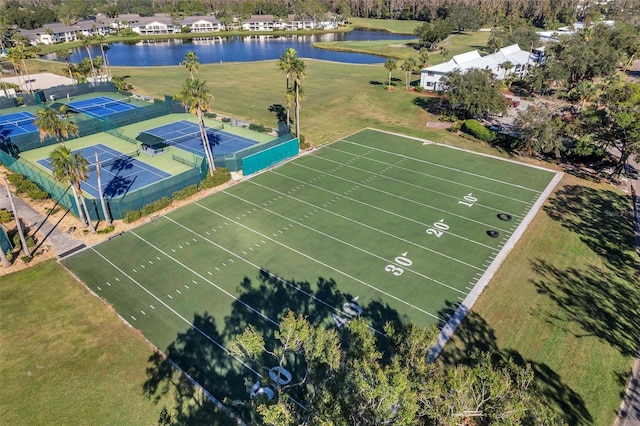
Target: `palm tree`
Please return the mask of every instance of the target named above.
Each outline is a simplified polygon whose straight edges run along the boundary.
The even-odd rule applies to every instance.
[[[93,37],[89,36],[82,39],[82,45],[86,48],[88,55],[89,61],[91,65],[91,72],[93,77],[95,78],[96,74],[96,72],[95,68],[93,64],[93,59],[92,59],[90,46],[91,44],[92,38]]]
[[[187,69],[189,73],[192,81],[194,79],[194,74],[199,68],[200,64],[197,57],[196,53],[193,51],[188,51],[185,55],[185,57],[181,64]]]
[[[415,69],[417,65],[417,63],[416,58],[412,57],[409,57],[403,61],[401,65],[401,69],[405,72],[405,81],[406,89],[409,90],[410,80],[410,76]]]
[[[388,71],[388,83],[387,90],[391,91],[391,75],[393,70],[397,69],[397,60],[393,58],[389,58],[385,63],[384,66]]]
[[[84,225],[89,227],[92,233],[95,233],[95,229],[91,220],[81,188],[80,183],[87,180],[88,176],[88,160],[82,156],[81,152],[72,153],[70,149],[62,145],[54,149],[50,154],[50,159],[53,170],[53,175],[56,180],[71,187],[78,211],[79,218]]]
[[[421,48],[419,52],[418,60],[419,60],[421,68],[426,68],[428,64],[428,60],[430,55],[428,49],[424,48]]]
[[[98,153],[96,150],[95,155],[96,174],[98,183],[98,191],[104,217],[107,224],[111,225],[112,221],[105,201],[103,192],[102,188],[102,184],[100,170],[100,165],[99,160]]]
[[[106,38],[103,34],[98,34],[94,36],[95,40],[98,41],[102,55],[104,65],[106,69],[107,76],[110,78],[111,77],[111,73],[110,68],[108,61],[108,57],[106,56],[106,52],[108,49],[108,45],[105,49],[105,42]]]
[[[445,61],[449,53],[449,50],[445,47],[441,47],[440,50],[440,54],[441,54],[443,59],[442,62],[446,62]]]
[[[70,57],[72,53],[70,49],[63,49],[57,53],[58,56],[64,59],[69,73],[69,77],[75,82],[75,79],[72,70],[72,66],[69,60],[69,56]]]
[[[500,68],[504,71],[503,75],[503,79],[506,78],[506,73],[514,66],[513,63],[508,60],[506,60],[506,61],[500,64]]]
[[[296,57],[296,58],[292,65],[291,72],[291,76],[293,83],[293,90],[295,106],[295,117],[296,137],[300,138],[300,103],[303,98],[304,100],[304,92],[301,83],[306,74],[306,64],[300,59]]]
[[[289,128],[290,114],[290,102],[291,96],[289,95],[290,89],[290,83],[293,65],[297,59],[297,53],[295,49],[291,48],[287,48],[280,58],[277,63],[278,69],[285,72],[286,76],[287,110],[287,128]]]
[[[25,60],[31,58],[35,56],[33,50],[25,47],[21,45],[17,45],[12,48],[8,49],[8,56],[10,60],[14,65],[15,70],[15,63],[19,61],[22,63],[22,67],[26,74],[26,79],[23,77],[25,84],[25,89],[29,91],[29,92],[33,92],[33,89],[28,69]]]
[[[195,113],[197,117],[201,138],[207,161],[209,167],[210,175],[213,176],[215,169],[214,159],[203,119],[204,112],[209,111],[213,100],[213,96],[206,86],[206,82],[196,79],[186,79],[183,85],[180,93],[176,96],[181,102],[191,113]]]
[[[586,102],[592,99],[597,95],[598,89],[596,85],[592,81],[588,80],[583,80],[574,87],[570,92],[578,97],[581,104],[581,110],[583,110]]]
[[[66,106],[63,106],[57,111],[51,108],[44,108],[37,111],[36,115],[37,117],[34,122],[39,132],[40,140],[44,141],[47,136],[55,138],[57,142],[64,146],[64,139],[77,135],[79,131],[78,125],[74,122],[70,121]]]

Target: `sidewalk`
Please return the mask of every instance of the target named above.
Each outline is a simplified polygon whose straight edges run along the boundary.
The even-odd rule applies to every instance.
[[[631,376],[615,421],[613,426],[640,426],[640,345],[636,353]],[[638,254],[640,255],[640,165],[629,159],[629,163],[636,171],[635,178],[629,178],[629,185],[634,204],[636,240]]]
[[[64,257],[64,255],[84,247],[83,242],[65,233],[65,232],[46,220],[43,216],[31,208],[18,197],[14,195],[13,199],[19,214],[25,225],[29,227],[29,236],[37,231],[45,238],[37,243],[43,247],[49,245],[53,246],[58,257]],[[7,190],[3,182],[0,186],[0,207],[12,211],[12,210]]]

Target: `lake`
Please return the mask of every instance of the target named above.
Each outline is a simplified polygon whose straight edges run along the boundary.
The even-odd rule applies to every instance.
[[[132,44],[122,42],[109,44],[107,58],[111,66],[144,66],[179,65],[184,59],[185,52],[192,50],[197,54],[199,62],[203,64],[221,62],[248,62],[278,59],[287,48],[292,47],[298,52],[299,57],[358,64],[376,64],[385,62],[386,58],[374,55],[344,52],[336,52],[317,48],[312,45],[316,42],[378,40],[387,40],[399,42],[416,39],[413,35],[393,34],[385,31],[355,30],[349,32],[306,35],[286,35],[280,36],[256,35],[221,37],[205,37],[186,40],[185,39],[142,41]],[[74,49],[69,59],[73,64],[81,61],[88,55],[85,47]],[[90,52],[93,58],[101,54],[99,46],[93,45]],[[55,54],[45,55],[45,59],[58,60]]]

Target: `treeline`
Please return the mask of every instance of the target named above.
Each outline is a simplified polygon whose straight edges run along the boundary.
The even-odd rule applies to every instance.
[[[553,28],[560,24],[570,24],[591,14],[614,16],[624,13],[629,14],[638,9],[638,0],[617,0],[606,5],[585,2],[591,6],[578,8],[579,0],[496,0],[491,2],[479,0],[118,0],[114,2],[105,0],[69,0],[61,2],[38,0],[8,0],[0,3],[0,20],[3,25],[29,29],[37,28],[49,23],[58,22],[69,24],[101,13],[113,18],[119,15],[132,13],[148,16],[158,13],[169,13],[173,15],[203,15],[214,14],[221,20],[230,22],[234,18],[246,18],[254,14],[269,14],[282,17],[292,14],[303,17],[319,17],[328,11],[346,19],[351,17],[431,21],[448,18],[452,10],[464,9],[478,17],[483,26],[495,26],[516,19],[540,28]]]

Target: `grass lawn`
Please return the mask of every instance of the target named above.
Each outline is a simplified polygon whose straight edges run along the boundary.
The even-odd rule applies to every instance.
[[[147,362],[155,351],[137,331],[123,323],[111,308],[92,295],[56,262],[48,261],[26,271],[4,276],[0,288],[0,334],[2,342],[0,353],[0,409],[3,425],[66,424],[82,425],[109,424],[156,424],[163,406],[173,407],[171,399],[165,395],[156,403],[144,394],[143,386],[147,380],[146,370]]]
[[[448,347],[443,356],[445,362],[464,361],[467,347],[484,346],[504,355],[513,355],[533,364],[552,404],[565,413],[570,424],[610,424],[627,381],[632,361],[632,352],[639,338],[638,307],[637,271],[632,265],[638,260],[633,251],[632,231],[622,215],[614,216],[611,212],[629,212],[630,206],[626,197],[608,187],[566,177],[564,184],[536,219],[479,300],[468,320],[457,333],[457,345]],[[302,102],[301,123],[304,135],[314,144],[324,144],[368,126],[397,132],[480,151],[497,153],[489,147],[461,139],[451,133],[426,128],[425,123],[435,119],[426,111],[434,99],[404,90],[404,77],[401,71],[394,72],[394,91],[384,91],[388,72],[381,65],[366,66],[307,61],[307,75],[303,83],[306,99]],[[217,112],[275,128],[275,115],[268,110],[273,104],[284,104],[285,76],[278,72],[274,61],[247,64],[231,63],[200,66],[198,77],[206,81],[215,96],[213,109]],[[158,97],[176,92],[188,75],[182,66],[138,68],[113,68],[114,75],[126,76],[137,92]],[[452,38],[446,46],[452,54],[459,47],[469,51],[482,45],[474,39],[454,43]],[[8,316],[3,312],[3,328]],[[129,350],[138,350],[135,342]],[[3,310],[6,305],[3,289]]]
[[[620,393],[627,382],[640,334],[638,272],[628,196],[607,186],[588,183],[571,176],[566,176],[485,291],[442,355],[443,362],[464,361],[467,351],[475,347],[482,348],[532,364],[538,382],[550,404],[563,414],[568,424],[611,424],[620,402]]]
[[[416,27],[421,26],[424,22],[420,21],[406,20],[387,20],[381,19],[359,18],[349,18],[350,25],[356,28],[364,28],[369,29],[384,30],[395,33],[408,34],[413,34]]]

